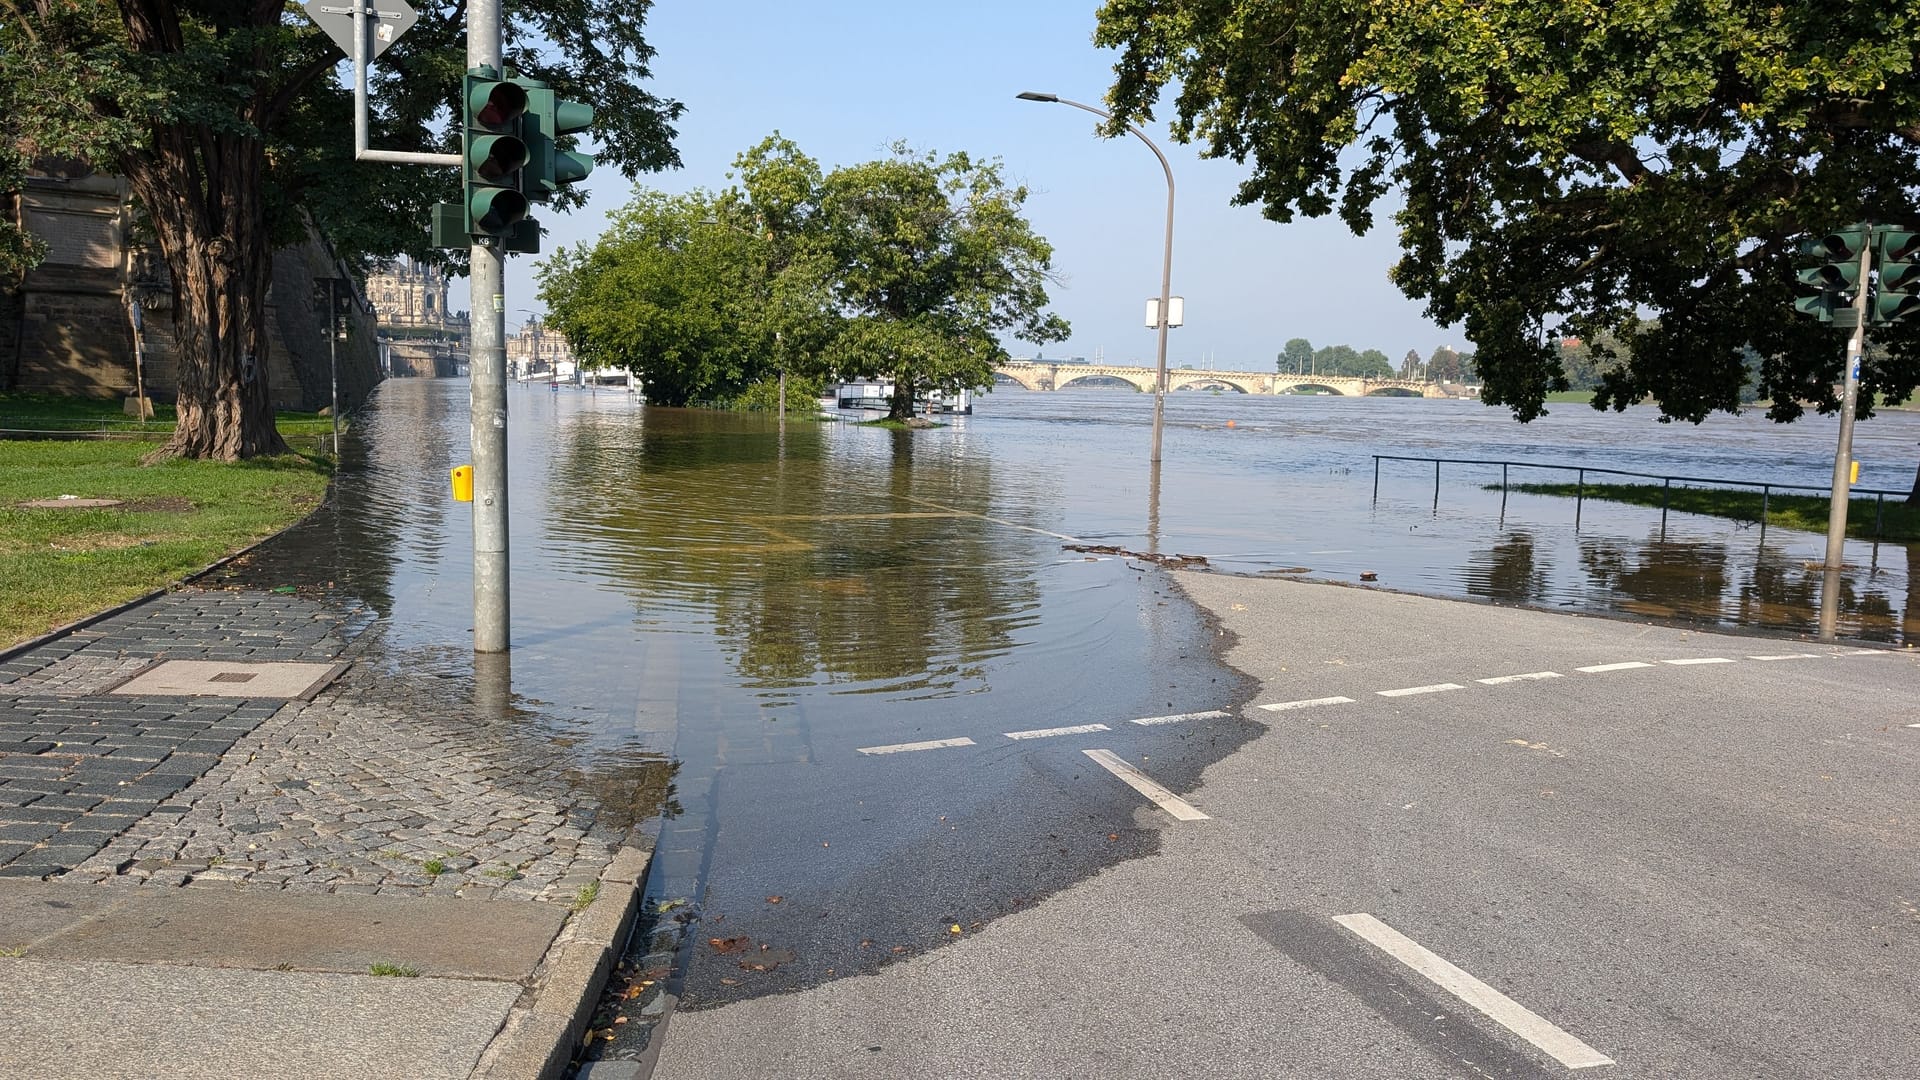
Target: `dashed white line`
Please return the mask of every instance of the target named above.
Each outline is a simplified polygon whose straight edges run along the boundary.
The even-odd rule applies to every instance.
[[[1597,665],[1577,668],[1576,670],[1583,673],[1602,673],[1622,670],[1646,668],[1655,666],[1649,663],[1634,661],[1623,662]]]
[[[1665,659],[1662,663],[1675,666],[1685,666],[1719,664],[1736,663],[1733,659],[1721,657],[1698,657],[1693,658]]]
[[[1859,649],[1847,651],[1837,654],[1843,656],[1884,655],[1890,655],[1889,650],[1875,649]]]
[[[1354,699],[1342,696],[1335,696],[1322,698],[1300,700],[1259,705],[1259,709],[1275,712],[1318,707],[1348,703],[1353,703]]]
[[[1089,749],[1082,752],[1087,756],[1177,819],[1184,821],[1210,820],[1209,816],[1178,797],[1106,749]]]
[[[1747,658],[1756,661],[1782,661],[1786,660],[1819,658],[1819,654],[1803,653],[1793,654],[1752,655]]]
[[[1137,725],[1148,726],[1177,723],[1195,720],[1226,718],[1232,715],[1224,710],[1210,710],[1204,711],[1133,719],[1131,722]]]
[[[1477,682],[1487,685],[1499,685],[1517,682],[1551,679],[1564,677],[1559,673],[1551,671],[1541,671],[1528,673],[1478,679]]]
[[[1613,1064],[1612,1060],[1585,1043],[1365,912],[1334,917],[1334,921],[1522,1038],[1571,1070]]]
[[[858,748],[859,753],[869,755],[878,755],[976,745],[971,738],[961,737],[956,738]]]
[[[1464,685],[1453,683],[1443,683],[1421,686],[1389,690],[1375,691],[1379,696],[1396,697],[1417,695],[1464,689]]]
[[[1068,735],[1110,731],[1108,725],[1097,723],[1003,733],[1009,739],[1032,739]]]

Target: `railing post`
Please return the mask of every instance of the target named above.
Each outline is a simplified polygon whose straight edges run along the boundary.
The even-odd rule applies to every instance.
[[[1770,507],[1770,485],[1763,484],[1763,497],[1762,512],[1760,518],[1760,541],[1763,546],[1767,527]]]
[[[1876,493],[1876,508],[1875,537],[1878,538],[1882,533],[1884,509],[1884,493]]]
[[[1374,470],[1372,504],[1377,507],[1380,467],[1380,455],[1373,455]]]
[[[1435,469],[1435,483],[1433,509],[1436,514],[1440,494],[1441,470],[1441,458],[1434,459]]]
[[[1574,524],[1576,533],[1580,530],[1581,520],[1584,497],[1584,468],[1577,469],[1576,511],[1576,515]]]
[[[1663,477],[1663,497],[1661,527],[1661,538],[1664,542],[1666,534],[1671,490],[1671,477]]]

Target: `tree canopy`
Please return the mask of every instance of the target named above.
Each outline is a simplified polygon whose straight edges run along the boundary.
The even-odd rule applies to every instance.
[[[557,254],[541,268],[542,294],[557,326],[587,363],[626,367],[643,377],[650,400],[671,404],[734,396],[778,369],[813,378],[879,377],[896,385],[891,415],[909,417],[919,391],[976,388],[991,383],[993,366],[1007,358],[1001,334],[1036,342],[1065,340],[1066,323],[1045,311],[1051,250],[1019,213],[1026,191],[1004,185],[998,163],[894,148],[891,157],[827,172],[777,133],[737,158],[734,189],[675,198],[642,191],[601,238]]]
[[[1402,256],[1390,276],[1441,324],[1464,323],[1487,400],[1530,420],[1568,380],[1557,343],[1564,336],[1618,341],[1620,358],[1600,372],[1594,405],[1619,409],[1651,396],[1666,418],[1699,421],[1713,411],[1737,411],[1757,353],[1757,391],[1776,421],[1838,408],[1844,333],[1793,314],[1790,302],[1796,241],[1854,221],[1920,222],[1915,180],[1920,174],[1920,0],[1857,3],[1625,0],[1106,0],[1095,42],[1118,49],[1112,129],[1150,117],[1163,87],[1176,84],[1174,134],[1251,167],[1236,197],[1278,221],[1337,212],[1356,233],[1371,228],[1380,199],[1397,189]],[[1864,369],[1859,414],[1908,397],[1920,380],[1920,323],[1874,330],[1880,346]]]
[[[360,266],[401,253],[439,262],[447,255],[427,248],[428,205],[458,199],[458,169],[353,162],[350,71],[336,46],[295,4],[224,4],[207,0],[27,0],[0,23],[0,110],[8,138],[0,153],[0,186],[12,190],[35,159],[69,158],[125,176],[169,268],[179,342],[179,426],[166,451],[190,456],[243,457],[281,450],[265,382],[265,310],[273,247],[305,238],[314,226]],[[593,101],[599,156],[630,176],[678,163],[670,141],[680,107],[643,89],[652,53],[641,32],[651,0],[574,0],[537,4],[520,1],[503,6],[506,64],[574,99]],[[373,66],[371,143],[382,148],[457,151],[460,75],[465,71],[465,4],[454,0],[415,0],[421,20]],[[17,270],[37,257],[31,245],[0,223],[0,257]],[[575,193],[554,204],[556,210],[583,198]]]

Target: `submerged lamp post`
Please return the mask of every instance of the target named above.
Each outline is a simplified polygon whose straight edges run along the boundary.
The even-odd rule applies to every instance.
[[[1157,312],[1157,339],[1155,395],[1152,437],[1151,462],[1157,466],[1161,459],[1164,400],[1167,384],[1167,339],[1171,318],[1170,282],[1173,238],[1175,184],[1169,163],[1158,147],[1136,125],[1128,124],[1127,129],[1149,147],[1163,168],[1167,183],[1167,206],[1161,288]],[[1018,99],[1068,105],[1113,120],[1112,114],[1106,110],[1050,94],[1028,91],[1017,95]]]

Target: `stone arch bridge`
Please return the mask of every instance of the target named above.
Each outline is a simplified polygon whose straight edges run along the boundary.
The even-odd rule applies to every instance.
[[[1325,375],[1304,375],[1208,370],[1183,367],[1168,370],[1168,389],[1199,388],[1226,388],[1248,394],[1325,393],[1341,396],[1387,395],[1437,397],[1447,396],[1437,383],[1393,378],[1383,379]],[[996,374],[1029,390],[1058,390],[1093,376],[1125,380],[1141,392],[1152,392],[1156,369],[1140,366],[1032,361],[1010,361],[994,368]]]

